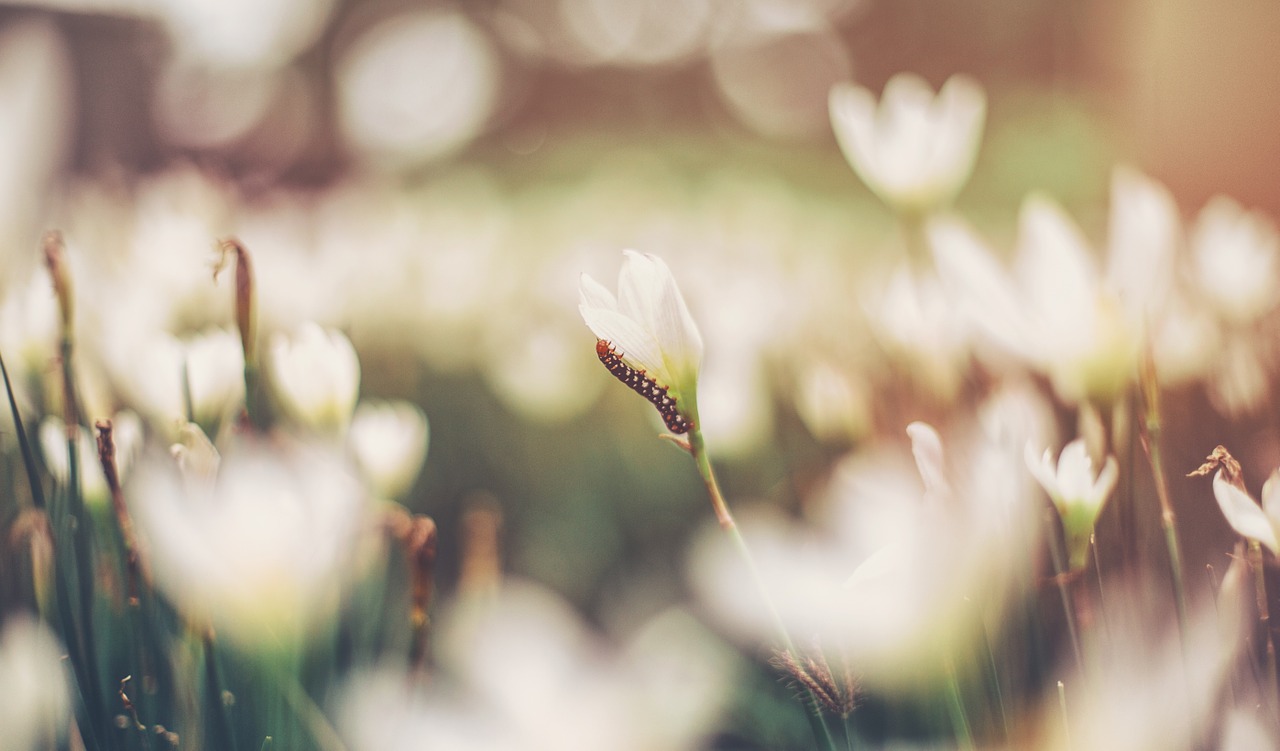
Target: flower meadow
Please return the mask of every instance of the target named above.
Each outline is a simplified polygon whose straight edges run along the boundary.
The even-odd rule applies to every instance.
[[[69,111],[48,93],[66,84],[66,8],[0,17],[0,138],[0,309],[0,749],[102,751],[867,749],[1246,750],[1280,747],[1280,663],[1270,611],[1280,608],[1280,230],[1266,210],[1203,185],[1196,200],[1131,159],[1102,160],[1087,133],[1036,135],[1062,173],[1018,183],[1036,164],[1006,119],[1020,92],[987,76],[948,70],[804,78],[830,50],[821,31],[876,20],[860,3],[807,3],[799,16],[764,1],[675,12],[603,1],[555,6],[570,23],[543,25],[535,3],[382,11],[349,28],[343,8],[288,9],[238,27],[195,2],[110,10],[174,41],[152,107],[163,138],[199,156],[142,169],[65,169],[42,139]],[[512,71],[672,71],[705,58],[726,107],[770,147],[730,132],[628,139],[580,135],[564,147],[511,127],[500,158],[475,145],[517,106],[499,96]],[[291,68],[334,29],[333,129],[352,162],[324,180],[285,179],[305,158],[266,138],[306,67]],[[755,54],[791,75],[775,80]]]

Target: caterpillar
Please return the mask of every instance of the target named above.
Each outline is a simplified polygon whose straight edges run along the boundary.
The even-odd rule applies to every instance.
[[[678,410],[676,398],[668,396],[668,387],[659,385],[655,379],[647,375],[645,369],[637,370],[624,363],[617,351],[607,340],[598,338],[596,348],[597,356],[613,376],[646,399],[657,408],[666,426],[673,434],[686,434],[694,425]]]

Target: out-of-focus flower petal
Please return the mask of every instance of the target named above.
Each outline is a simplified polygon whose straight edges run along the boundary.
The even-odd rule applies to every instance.
[[[344,430],[350,421],[359,393],[360,367],[357,355],[349,339],[339,331],[323,329],[313,322],[301,326],[292,338],[277,335],[272,339],[269,351],[270,372],[277,396],[290,415],[308,427],[325,431]]]
[[[375,492],[384,498],[397,499],[410,488],[417,477],[426,455],[428,439],[428,424],[425,414],[414,404],[402,401],[376,402],[360,402],[353,416],[348,435],[348,441],[363,475]]]
[[[1224,478],[1220,469],[1214,476],[1213,485],[1214,494],[1227,521],[1235,531],[1243,537],[1264,545],[1274,553],[1280,553],[1280,547],[1274,522],[1260,506],[1243,491]]]
[[[864,88],[846,83],[835,85],[829,94],[829,108],[834,132],[847,159],[866,184],[892,207],[911,213],[932,210],[950,201],[963,185],[973,170],[986,112],[986,97],[978,83],[963,75],[952,76],[935,96],[928,84],[917,75],[902,72],[887,81],[877,110],[873,95]]]

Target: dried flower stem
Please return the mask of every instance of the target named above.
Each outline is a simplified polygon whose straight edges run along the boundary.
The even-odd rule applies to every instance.
[[[229,253],[234,256],[235,268],[235,309],[237,326],[241,341],[244,361],[245,407],[249,424],[258,428],[266,426],[259,386],[260,372],[256,347],[256,303],[254,282],[251,261],[247,250],[237,239],[227,238],[219,242],[221,256],[213,271],[215,280],[222,269]]]
[[[45,233],[42,239],[43,253],[59,308],[59,353],[63,391],[63,411],[68,459],[68,480],[66,486],[66,502],[56,515],[51,514],[56,550],[61,550],[67,559],[63,565],[70,567],[70,588],[78,596],[78,619],[71,606],[71,593],[59,587],[59,612],[64,621],[65,639],[78,642],[76,647],[67,647],[80,653],[76,664],[84,666],[85,702],[92,728],[89,735],[95,739],[99,732],[108,732],[109,721],[93,636],[94,586],[92,542],[81,493],[78,442],[80,412],[78,406],[73,364],[74,304],[70,274],[65,257],[65,246],[61,232],[54,230]],[[56,545],[63,534],[70,538],[72,545]]]
[[[438,548],[438,530],[434,520],[424,515],[410,515],[397,506],[386,518],[385,527],[392,537],[404,547],[405,559],[411,582],[411,607],[409,618],[412,635],[409,658],[410,670],[419,673],[425,666],[430,625],[429,608],[433,595],[435,566]]]
[[[115,454],[112,424],[110,420],[100,420],[95,423],[99,458],[110,494],[125,554],[125,561],[128,578],[128,594],[129,604],[134,607],[139,606],[139,581],[150,587],[150,569],[140,552],[132,520],[128,511],[120,484]]]
[[[1277,655],[1271,627],[1266,584],[1263,552],[1260,543],[1255,540],[1248,540],[1249,564],[1254,573],[1255,591],[1259,620],[1263,633],[1268,685],[1265,694],[1272,700],[1274,709],[1280,704],[1280,696],[1276,696],[1280,688],[1277,673]]]
[[[705,446],[705,442],[700,430],[695,428],[689,432],[689,448],[705,485],[719,524],[733,542],[743,559],[754,584],[768,611],[783,651],[793,655],[799,654],[772,599],[769,595],[754,559],[723,497]],[[835,741],[822,710],[818,697],[806,687],[809,698],[807,715],[817,741],[830,751],[835,751]]]

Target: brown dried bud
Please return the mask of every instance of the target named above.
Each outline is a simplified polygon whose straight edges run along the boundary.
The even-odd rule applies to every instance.
[[[42,241],[45,262],[50,274],[55,295],[58,302],[64,337],[69,337],[74,317],[73,296],[70,275],[65,258],[65,244],[61,232],[53,229],[44,234]]]
[[[239,241],[233,238],[227,238],[219,242],[221,255],[214,269],[215,280],[226,263],[228,254],[233,254],[235,262],[235,305],[237,325],[241,339],[246,366],[256,364],[256,334],[253,277],[250,259],[246,249]]]
[[[1217,470],[1221,470],[1223,479],[1247,494],[1244,484],[1241,465],[1229,452],[1223,445],[1217,445],[1201,466],[1186,475],[1188,477],[1197,477],[1206,476]]]

